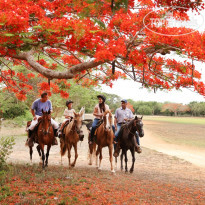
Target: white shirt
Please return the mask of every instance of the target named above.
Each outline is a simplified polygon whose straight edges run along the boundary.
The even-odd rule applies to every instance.
[[[102,111],[101,113],[100,109],[99,104],[97,104],[94,109],[96,110],[97,108],[97,112],[94,112],[98,115],[105,113]],[[109,110],[109,107],[106,103],[105,106],[105,111]],[[100,119],[102,118],[98,116],[94,116],[96,117],[95,118]]]

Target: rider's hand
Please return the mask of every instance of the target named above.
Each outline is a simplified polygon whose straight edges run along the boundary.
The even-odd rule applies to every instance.
[[[36,120],[37,118],[38,117],[34,116],[33,120]]]

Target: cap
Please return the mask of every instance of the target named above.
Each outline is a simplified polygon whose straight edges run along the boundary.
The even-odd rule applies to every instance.
[[[66,100],[66,106],[69,106],[67,105],[74,102],[72,100],[68,100],[67,102]]]
[[[121,102],[123,102],[127,103],[127,100],[126,99],[122,99]]]

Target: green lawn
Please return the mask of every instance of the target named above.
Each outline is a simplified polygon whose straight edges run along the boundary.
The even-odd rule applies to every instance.
[[[204,118],[200,117],[178,117],[162,116],[146,116],[142,119],[147,120],[161,121],[164,122],[176,123],[185,124],[192,124],[205,125],[205,116]]]
[[[205,118],[179,117],[172,117],[150,116],[145,116],[143,120],[145,129],[149,130],[152,134],[154,136],[162,139],[166,142],[173,144],[189,146],[197,148],[201,148],[204,149],[205,147]]]

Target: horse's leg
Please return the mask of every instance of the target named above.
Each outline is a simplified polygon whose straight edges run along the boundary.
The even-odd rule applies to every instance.
[[[133,173],[134,169],[135,157],[135,148],[131,149],[130,149],[132,156],[132,165],[130,171],[130,173]]]
[[[100,150],[98,145],[96,153],[96,166],[98,169],[98,155],[100,154]]]
[[[71,161],[70,163],[71,159],[71,145],[69,144],[67,144],[68,156],[68,165],[70,168],[71,165]]]
[[[113,172],[114,174],[115,170],[113,168],[113,158],[112,154],[113,146],[111,143],[109,146],[109,152],[110,160],[111,168],[111,172]]]
[[[33,151],[32,146],[29,147],[30,151],[30,161],[32,165],[32,157]]]
[[[77,147],[77,142],[73,145],[75,153],[75,157],[74,161],[71,165],[73,168],[75,166],[77,158],[78,158]]]
[[[92,165],[92,158],[94,147],[93,145],[89,145],[88,153],[89,163],[87,164]]]
[[[124,151],[125,159],[125,172],[128,172],[127,162],[128,162],[127,154],[127,150]]]
[[[103,168],[101,168],[102,154],[102,147],[99,148],[100,153],[99,158],[99,165],[98,169],[101,170]]]
[[[120,157],[121,161],[121,171],[123,171],[123,156],[124,152],[123,149]]]
[[[42,163],[41,150],[40,146],[39,144],[36,148],[38,152],[40,159],[39,165],[41,163]]]
[[[47,150],[46,157],[45,166],[48,166],[48,161],[49,153],[51,146],[52,145],[47,145]]]
[[[45,158],[44,149],[44,145],[39,146],[41,147],[42,157],[42,163],[43,163],[42,167],[45,168]]]
[[[117,170],[117,157],[115,157],[115,170]]]
[[[95,159],[96,163],[96,167],[97,166],[97,162],[96,151],[96,143],[94,143],[93,148],[93,154],[92,154]]]

